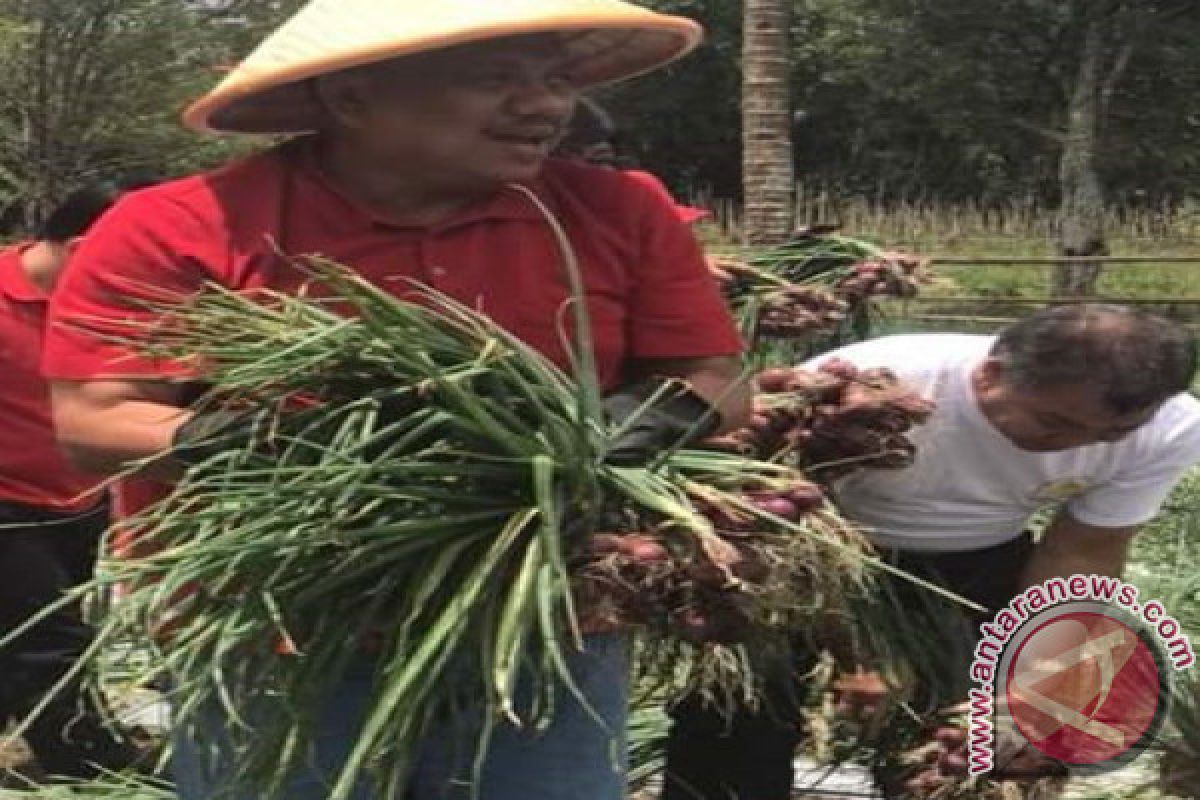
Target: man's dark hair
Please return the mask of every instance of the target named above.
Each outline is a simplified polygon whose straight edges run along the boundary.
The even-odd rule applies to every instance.
[[[560,152],[572,153],[580,151],[589,146],[612,141],[616,138],[617,130],[614,122],[608,112],[596,102],[586,97],[581,97],[577,103],[573,114],[567,125],[566,134],[557,147]]]
[[[57,205],[35,229],[34,238],[38,240],[63,243],[83,234],[125,192],[154,184],[154,180],[148,176],[136,175],[112,180],[98,181],[81,186],[70,193]]]
[[[1194,336],[1179,324],[1129,307],[1105,304],[1059,305],[1043,309],[1005,328],[996,340],[989,355],[1003,363],[1009,380],[1017,387],[1034,389],[1071,384],[1094,386],[1101,394],[1102,401],[1115,413],[1125,414],[1152,408],[1174,395],[1189,390],[1197,367],[1197,346]]]

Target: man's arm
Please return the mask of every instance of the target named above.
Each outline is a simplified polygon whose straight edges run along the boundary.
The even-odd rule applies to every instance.
[[[1062,511],[1049,526],[1036,546],[1022,577],[1022,587],[1031,586],[1052,578],[1080,574],[1094,574],[1120,577],[1125,567],[1132,538],[1138,530],[1137,526],[1114,528],[1098,527],[1085,524],[1075,519],[1066,511]]]
[[[119,473],[135,462],[163,454],[170,449],[175,431],[193,413],[180,407],[180,386],[163,382],[144,380],[59,381],[52,383],[54,420],[59,443],[70,461],[79,468],[92,474],[109,476]],[[180,466],[164,457],[142,472],[145,477],[169,481],[179,478]]]
[[[108,476],[122,472],[133,463],[165,454],[172,446],[177,429],[192,416],[192,412],[183,408],[180,385],[150,380],[117,380],[73,381],[57,380],[52,385],[55,426],[60,444],[70,461],[78,468],[92,474]],[[752,393],[750,383],[741,379],[741,368],[737,358],[666,359],[639,362],[636,374],[678,377],[688,381],[696,393],[715,406],[721,415],[722,430],[733,430],[748,423]],[[177,480],[181,473],[181,465],[165,457],[148,465],[141,474],[145,477],[166,481]]]

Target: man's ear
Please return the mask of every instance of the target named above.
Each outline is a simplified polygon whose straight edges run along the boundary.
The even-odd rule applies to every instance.
[[[994,357],[988,357],[980,365],[976,373],[976,387],[982,389],[994,389],[1006,383],[1008,375],[1007,366],[1002,360]]]
[[[312,90],[314,95],[328,118],[340,126],[353,129],[358,129],[364,126],[368,105],[369,84],[367,76],[356,70],[349,70],[313,78]]]

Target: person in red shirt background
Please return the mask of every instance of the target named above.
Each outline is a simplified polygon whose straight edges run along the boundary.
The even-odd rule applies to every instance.
[[[620,171],[548,157],[572,113],[580,87],[624,79],[682,56],[700,41],[699,25],[618,1],[497,3],[493,0],[313,0],[186,113],[184,121],[201,130],[253,133],[309,133],[218,170],[137,192],[122,200],[82,245],[54,299],[43,371],[52,379],[59,439],[78,464],[107,475],[152,457],[144,477],[167,482],[211,449],[213,438],[242,435],[244,420],[187,410],[182,384],[193,377],[181,365],[157,361],[85,331],[109,324],[128,334],[128,320],[154,321],[136,297],[195,293],[208,281],[236,289],[297,290],[306,279],[285,257],[321,253],[401,296],[415,279],[476,308],[565,368],[570,364],[560,336],[561,312],[570,294],[547,213],[564,227],[580,263],[599,379],[609,395],[606,408],[616,423],[654,397],[666,397],[625,425],[606,457],[613,463],[646,463],[664,448],[746,422],[751,389],[741,380],[740,339],[692,234],[661,195]],[[429,738],[413,772],[411,799],[477,797],[493,800],[620,800],[625,779],[610,757],[625,722],[627,669],[622,633],[588,635],[584,651],[570,655],[570,668],[588,707],[564,693],[551,725],[538,736],[506,724],[497,727],[477,786],[469,786],[473,755],[448,727]],[[363,667],[329,690],[329,712],[318,721],[316,767],[288,782],[288,800],[324,800],[329,765],[340,763],[371,693],[369,655]],[[182,800],[212,797],[229,754],[180,740],[175,747],[174,777]],[[210,732],[217,738],[227,721],[217,714]],[[354,800],[373,797],[363,786]]]
[[[131,182],[93,184],[71,193],[41,224],[33,240],[12,245],[0,252],[0,479],[0,638],[92,576],[100,540],[110,518],[105,494],[96,489],[99,478],[77,471],[60,452],[53,430],[49,386],[41,376],[40,367],[48,299],[77,240]],[[97,774],[97,768],[118,769],[130,764],[138,751],[106,728],[103,715],[91,697],[77,689],[59,694],[24,734],[42,769],[50,774],[84,778]],[[24,717],[67,672],[90,642],[90,632],[74,609],[64,609],[47,617],[0,652],[0,727],[6,719]]]
[[[555,149],[555,154],[561,157],[621,170],[629,177],[637,181],[649,190],[658,194],[675,208],[677,219],[688,225],[710,218],[713,214],[707,209],[680,203],[672,195],[670,191],[657,176],[649,172],[625,166],[618,152],[617,143],[618,129],[610,114],[596,101],[590,98],[581,97],[569,122],[565,133]]]

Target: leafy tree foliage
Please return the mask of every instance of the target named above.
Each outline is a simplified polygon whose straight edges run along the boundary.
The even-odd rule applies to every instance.
[[[1200,194],[1200,6],[1189,0],[792,0],[791,106],[799,112],[794,134],[797,175],[807,183],[885,200],[972,200],[1002,206],[1015,201],[1057,205],[1062,198],[1062,160],[1089,30],[1099,36],[1093,166],[1106,199],[1154,205]],[[170,175],[215,163],[254,142],[198,136],[181,130],[177,114],[185,102],[207,88],[259,38],[299,5],[301,0],[0,0],[0,204],[7,229],[27,227],[66,189],[86,178],[134,169]],[[641,0],[655,7],[701,20],[710,34],[702,50],[666,70],[600,93],[624,128],[624,152],[665,177],[676,190],[707,189],[720,196],[737,197],[741,184],[741,3],[724,0]]]
[[[26,230],[70,188],[87,180],[129,172],[166,176],[226,157],[239,145],[185,133],[177,121],[180,107],[219,77],[213,66],[229,63],[294,3],[241,0],[186,2],[182,0],[0,0],[0,147],[0,207],[5,208],[4,228]]]
[[[1109,198],[1157,204],[1200,192],[1200,6],[1188,0],[793,0],[793,106],[802,112],[795,134],[798,174],[803,180],[882,199],[972,200],[1000,205],[1018,200],[1057,204],[1060,193],[1060,164],[1071,98],[1078,80],[1089,24],[1100,19],[1099,107],[1096,164]],[[739,100],[737,78],[739,3],[666,0],[653,5],[699,18],[710,31],[706,50],[678,66],[675,72],[620,87],[609,98],[619,118],[634,131],[637,155],[680,188],[696,181],[713,186],[717,194],[732,196],[739,186],[735,136]]]
[[[697,52],[663,70],[599,93],[598,97],[615,112],[622,129],[622,149],[631,159],[649,166],[669,180],[676,189],[712,186],[725,196],[732,196],[741,185],[740,112],[741,3],[724,0],[660,0],[647,4],[663,11],[691,17],[702,23],[708,32],[706,43]]]

